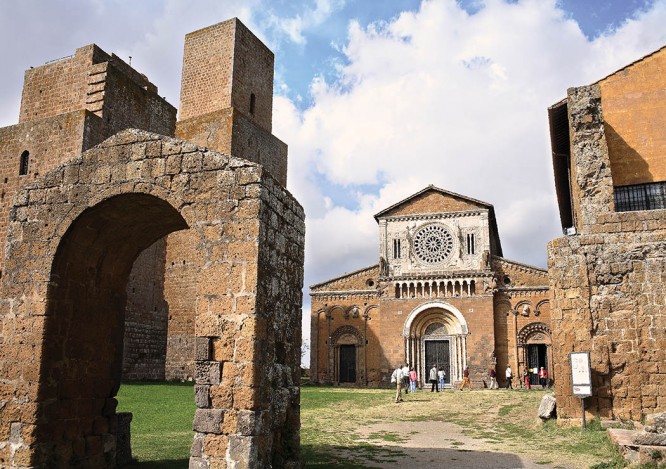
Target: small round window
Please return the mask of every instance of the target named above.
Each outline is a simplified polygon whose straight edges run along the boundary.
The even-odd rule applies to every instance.
[[[503,280],[503,281],[505,285],[509,285],[511,282],[511,281],[510,277],[506,276],[505,276]]]
[[[373,287],[374,285],[374,281],[372,279],[368,279],[366,282],[366,285],[369,287]]]

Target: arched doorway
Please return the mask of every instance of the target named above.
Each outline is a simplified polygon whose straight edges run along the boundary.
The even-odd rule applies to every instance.
[[[466,338],[468,331],[466,321],[460,312],[450,304],[442,302],[435,302],[422,305],[413,310],[408,317],[403,330],[407,361],[417,372],[419,383],[423,386],[428,380],[428,371],[433,364],[444,369],[446,376],[445,383],[448,388],[462,379],[462,372],[467,365]]]
[[[547,324],[540,322],[531,323],[522,328],[518,335],[518,347],[525,365],[531,371],[530,380],[533,383],[539,383],[538,371],[542,366],[549,372],[549,379],[554,379],[554,370],[552,352],[552,343],[550,329]]]
[[[333,380],[335,385],[354,385],[362,383],[365,375],[365,358],[362,352],[364,344],[363,337],[355,327],[346,325],[337,328],[331,337],[333,369]]]

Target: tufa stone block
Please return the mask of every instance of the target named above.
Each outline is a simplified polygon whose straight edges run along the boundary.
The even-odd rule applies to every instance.
[[[193,425],[193,430],[202,433],[206,433],[221,434],[221,426],[224,419],[224,412],[220,409],[196,409]]]

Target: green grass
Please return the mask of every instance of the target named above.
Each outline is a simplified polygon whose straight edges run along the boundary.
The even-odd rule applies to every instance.
[[[521,393],[506,391],[431,394],[426,392],[409,395],[404,404],[393,404],[393,390],[336,388],[304,386],[301,391],[301,455],[306,468],[369,469],[397,460],[406,454],[401,445],[415,436],[413,431],[400,432],[400,422],[417,422],[438,421],[459,425],[466,437],[486,442],[493,451],[526,454],[542,465],[553,464],[538,455],[558,455],[557,461],[567,461],[576,467],[607,469],[624,467],[624,462],[613,449],[604,431],[596,420],[589,423],[587,432],[577,428],[560,428],[554,421],[538,424],[535,413],[543,393],[538,391]],[[132,412],[132,451],[140,469],[187,468],[192,437],[192,422],[195,409],[192,385],[175,383],[126,383],[120,388],[118,410]],[[467,452],[462,442],[451,439],[450,448]],[[658,468],[662,460],[643,468]],[[376,424],[378,429],[367,428]]]
[[[195,408],[192,384],[131,382],[122,384],[118,396],[118,412],[132,412],[131,435],[132,453],[138,464],[132,467],[144,469],[159,469],[184,468],[188,466],[190,448],[193,439],[192,424]]]

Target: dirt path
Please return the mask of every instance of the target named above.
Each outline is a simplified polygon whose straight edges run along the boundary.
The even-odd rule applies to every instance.
[[[524,468],[583,469],[597,463],[610,461],[615,453],[602,428],[584,432],[575,428],[561,428],[553,421],[544,424],[536,415],[541,399],[548,391],[502,390],[447,391],[434,394],[424,390],[404,396],[404,402],[395,405],[390,390],[359,390],[313,389],[311,399],[318,398],[317,404],[302,412],[302,432],[312,468],[365,468],[400,469],[439,468],[490,468],[497,469]]]
[[[493,444],[483,440],[471,438],[463,433],[463,427],[452,423],[437,421],[421,421],[417,422],[405,422],[385,423],[369,425],[356,432],[369,444],[393,447],[402,451],[403,455],[395,454],[390,462],[373,462],[372,466],[387,469],[411,467],[416,468],[473,468],[477,469],[550,468],[556,467],[539,461],[535,461],[526,456],[493,450]],[[401,435],[397,438],[405,441],[388,441],[396,435]],[[566,467],[559,464],[557,467]]]

